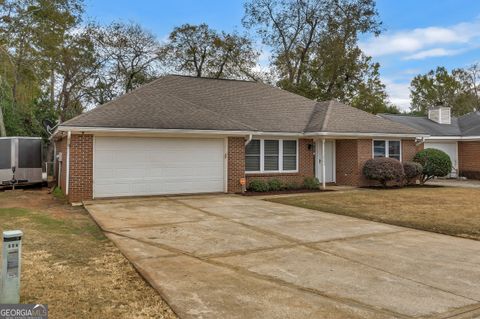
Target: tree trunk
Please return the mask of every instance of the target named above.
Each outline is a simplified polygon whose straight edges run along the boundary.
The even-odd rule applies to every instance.
[[[55,104],[55,72],[53,67],[52,66],[50,77],[50,102],[53,107]]]
[[[4,121],[3,112],[1,105],[0,106],[0,137],[5,137],[6,135],[6,130]]]

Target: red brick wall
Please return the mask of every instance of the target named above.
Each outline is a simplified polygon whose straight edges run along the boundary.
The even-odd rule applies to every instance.
[[[80,202],[84,200],[88,200],[93,198],[93,135],[87,134],[72,134],[71,138],[70,153],[70,164],[69,187],[69,195],[68,195],[70,202]]]
[[[367,180],[363,175],[363,167],[366,161],[373,158],[372,149],[372,139],[361,139],[359,140],[336,140],[336,184],[341,185],[362,186],[373,185],[372,181]],[[412,160],[417,151],[414,140],[402,140],[402,161]]]
[[[458,149],[459,167],[460,175],[469,178],[476,179],[480,179],[480,141],[458,141]]]
[[[421,145],[416,146],[416,152],[422,151],[424,148],[424,143],[419,144]]]
[[[93,198],[93,135],[85,134],[72,134],[70,144],[70,167],[68,200],[72,203],[79,202]],[[66,192],[66,177],[67,155],[67,138],[63,137],[62,139],[56,142],[57,154],[62,151],[62,170],[60,180],[60,187],[65,194]]]
[[[357,140],[352,139],[350,140],[336,140],[335,144],[336,160],[336,183],[340,185],[350,185],[355,186],[359,184],[358,159],[358,145]]]
[[[247,180],[247,184],[253,180],[267,180],[275,178],[285,183],[293,183],[302,184],[306,176],[307,177],[314,177],[314,150],[313,146],[309,151],[309,145],[313,145],[314,141],[311,139],[299,139],[298,144],[298,172],[294,173],[247,173],[246,176]]]
[[[405,161],[412,161],[416,153],[418,152],[416,144],[414,140],[402,140],[402,160]]]
[[[228,137],[228,167],[227,171],[228,175],[227,180],[228,182],[227,189],[229,193],[237,193],[242,192],[242,187],[240,183],[240,179],[245,177],[245,138],[241,137]]]

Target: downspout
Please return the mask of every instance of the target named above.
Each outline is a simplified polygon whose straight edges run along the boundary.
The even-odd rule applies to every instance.
[[[425,142],[425,138],[423,136],[417,143],[416,141],[416,145],[417,147],[421,145]]]
[[[69,193],[69,182],[70,158],[70,149],[71,135],[71,131],[68,131],[67,134],[67,146],[66,153],[67,151],[66,158],[66,172],[65,176],[66,180],[66,187],[65,194],[68,195]]]
[[[249,134],[246,141],[245,142],[245,146],[246,146],[252,141],[253,137],[253,135],[251,134]]]

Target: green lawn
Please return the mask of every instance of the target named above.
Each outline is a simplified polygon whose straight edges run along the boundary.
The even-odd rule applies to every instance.
[[[440,233],[480,240],[480,189],[466,188],[434,187],[391,189],[362,189],[340,192],[329,192],[288,197],[271,198],[270,201],[322,211],[365,219]]]

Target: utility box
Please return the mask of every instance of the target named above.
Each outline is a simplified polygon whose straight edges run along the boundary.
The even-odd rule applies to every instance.
[[[42,161],[42,139],[39,137],[0,137],[0,184],[6,184],[13,179],[13,174],[15,174],[15,179],[23,181],[18,184],[34,184],[43,182],[43,177],[42,173],[43,169]],[[11,171],[14,166],[15,172]]]
[[[0,283],[0,304],[18,304],[20,301],[20,285],[21,263],[21,243],[23,232],[19,230],[14,230],[12,231],[3,231],[2,265]]]

